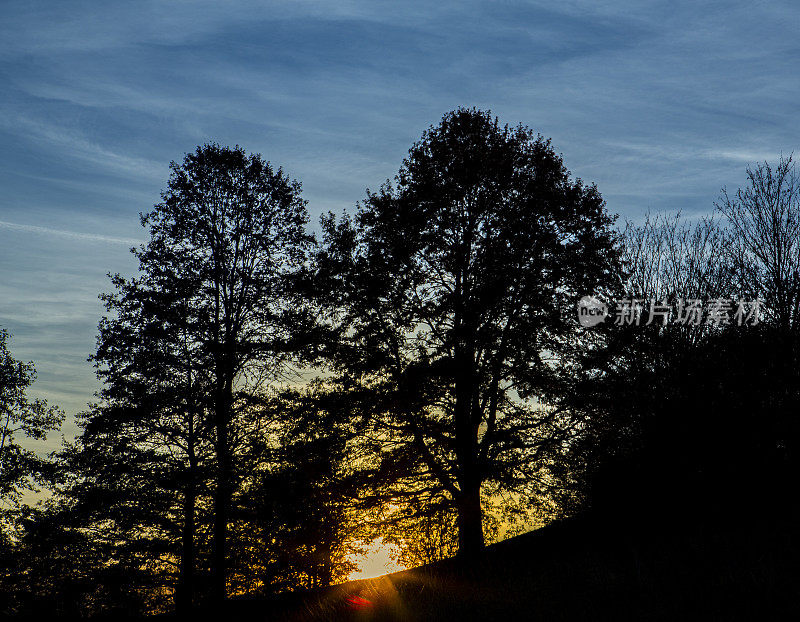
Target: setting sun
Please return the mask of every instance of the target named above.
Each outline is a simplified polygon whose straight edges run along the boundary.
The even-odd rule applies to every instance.
[[[387,544],[381,539],[374,541],[367,546],[362,554],[352,556],[351,560],[357,567],[348,578],[350,580],[356,580],[374,578],[382,575],[400,571],[406,569],[396,561],[398,553],[396,545]]]

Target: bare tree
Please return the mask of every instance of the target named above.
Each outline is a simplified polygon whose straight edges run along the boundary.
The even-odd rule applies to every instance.
[[[721,296],[730,292],[730,271],[724,260],[727,234],[714,217],[705,217],[693,223],[686,219],[679,212],[673,215],[657,214],[653,216],[648,213],[643,224],[637,225],[628,221],[622,235],[622,257],[628,275],[627,294],[656,300],[673,301],[679,298],[687,299]]]
[[[766,162],[747,169],[748,185],[731,195],[724,189],[716,207],[730,222],[730,233],[727,245],[727,255],[734,269],[741,295],[754,298],[758,296],[763,297],[766,317],[774,321],[781,330],[795,330],[800,319],[800,180],[791,156],[782,157],[775,167]]]

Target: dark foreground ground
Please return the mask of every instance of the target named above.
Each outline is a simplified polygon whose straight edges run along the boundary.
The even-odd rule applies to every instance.
[[[471,562],[456,560],[367,580],[352,582],[321,591],[291,594],[274,600],[231,600],[230,619],[297,621],[415,621],[528,620],[544,621],[613,620],[723,620],[800,620],[800,562],[797,530],[792,524],[766,520],[754,522],[712,521],[701,527],[675,523],[657,529],[600,522],[583,519],[567,521],[490,546],[481,557]]]

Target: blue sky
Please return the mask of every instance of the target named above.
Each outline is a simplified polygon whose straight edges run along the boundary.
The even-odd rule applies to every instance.
[[[521,122],[550,137],[575,175],[597,183],[611,211],[635,219],[648,210],[681,210],[688,215],[710,212],[721,187],[743,183],[746,164],[792,152],[800,143],[800,38],[800,6],[792,2],[615,2],[570,0],[559,2],[202,2],[6,2],[0,3],[0,320],[14,335],[14,354],[38,365],[37,393],[61,404],[71,416],[86,406],[97,387],[87,357],[92,351],[101,307],[96,295],[108,289],[107,271],[132,274],[136,266],[126,249],[144,238],[136,214],[151,209],[168,175],[168,163],[207,140],[240,145],[265,157],[302,182],[314,222],[322,211],[347,209],[396,171],[410,144],[447,111],[461,105],[489,108],[507,123]]]

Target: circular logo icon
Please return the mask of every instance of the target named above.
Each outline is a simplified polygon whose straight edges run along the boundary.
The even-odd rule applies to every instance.
[[[581,325],[585,327],[592,327],[604,321],[608,314],[608,310],[607,305],[597,298],[593,296],[583,296],[577,304],[578,320]]]

